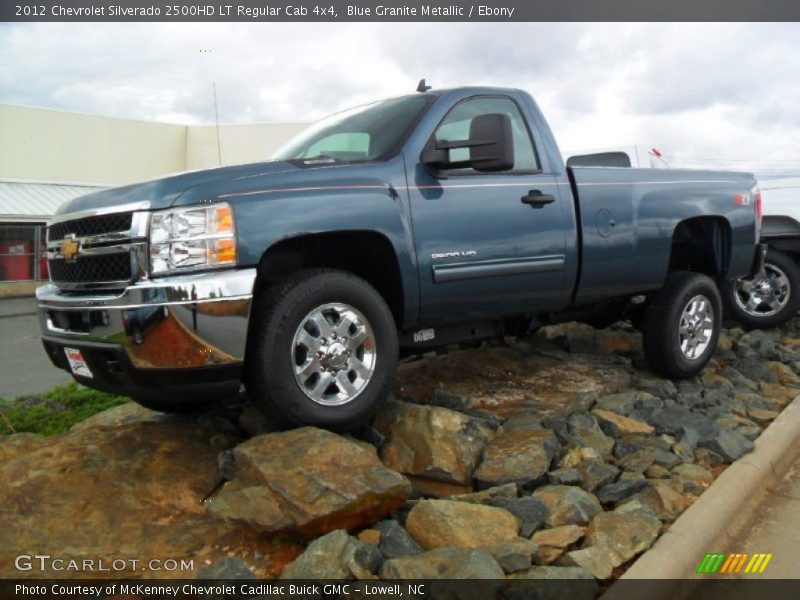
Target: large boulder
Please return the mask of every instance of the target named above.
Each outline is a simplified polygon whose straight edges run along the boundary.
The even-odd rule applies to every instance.
[[[522,428],[506,432],[496,437],[485,447],[481,463],[474,473],[474,477],[479,486],[485,488],[514,482],[521,488],[529,487],[543,481],[552,460],[559,448],[559,444],[554,434],[548,430]]]
[[[485,446],[495,433],[484,421],[445,408],[416,405],[400,402],[389,404],[377,419],[376,426],[387,439],[382,451],[382,460],[387,467],[412,477],[470,486],[473,471]]]
[[[416,503],[408,515],[406,527],[411,536],[425,549],[453,546],[465,548],[477,548],[490,546],[518,539],[519,525],[517,518],[504,509],[478,504],[445,500],[423,500]]]
[[[27,451],[0,463],[0,487],[3,499],[0,503],[0,522],[4,523],[0,543],[0,577],[18,577],[11,558],[23,551],[80,560],[88,556],[111,556],[117,559],[137,559],[162,556],[167,548],[171,558],[193,560],[195,564],[216,563],[229,553],[240,556],[255,550],[269,556],[284,543],[276,540],[258,541],[250,530],[228,525],[208,515],[202,502],[223,482],[217,466],[217,452],[211,440],[222,437],[223,428],[206,427],[193,418],[157,414],[131,404],[100,413],[64,434],[43,440],[37,437]],[[255,574],[260,577],[275,575],[281,566],[268,557],[259,564]],[[195,577],[194,571],[169,572],[172,577]],[[296,551],[296,544],[290,544],[278,554],[291,555]],[[38,576],[56,578],[64,573],[46,570]],[[142,573],[131,571],[119,575],[138,577]]]
[[[12,435],[0,436],[0,463],[10,460],[17,457],[34,451],[47,445],[50,441],[48,438],[42,435],[30,433],[17,433]]]
[[[410,494],[410,485],[403,476],[383,465],[372,446],[354,441],[321,429],[305,427],[285,432],[268,434],[253,438],[235,448],[233,454],[236,465],[236,476],[234,481],[209,500],[209,508],[212,514],[234,522],[243,523],[261,532],[274,532],[288,529],[304,535],[316,535],[338,529],[351,529],[374,523],[400,506]]]

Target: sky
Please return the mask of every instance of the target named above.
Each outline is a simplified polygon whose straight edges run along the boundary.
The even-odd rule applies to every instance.
[[[767,175],[800,174],[800,23],[750,24],[590,23],[459,23],[401,24],[347,23],[91,24],[0,24],[0,102],[185,124],[209,124],[215,122],[211,82],[216,85],[220,123],[307,121],[375,99],[412,92],[422,76],[436,89],[463,85],[496,85],[523,88],[536,98],[563,149],[577,150],[634,145],[659,148],[672,166],[734,168]]]

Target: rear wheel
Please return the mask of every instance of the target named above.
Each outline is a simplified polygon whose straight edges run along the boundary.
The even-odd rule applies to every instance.
[[[687,272],[677,272],[669,275],[662,289],[652,297],[647,307],[642,330],[645,355],[652,370],[664,376],[681,379],[691,377],[699,373],[709,361],[716,347],[721,327],[721,298],[715,283],[705,275]]]
[[[246,387],[255,404],[271,418],[286,426],[313,425],[339,431],[350,431],[360,428],[371,419],[389,392],[397,364],[398,345],[396,328],[391,312],[380,294],[363,279],[342,271],[315,269],[296,274],[256,301],[246,368]]]
[[[778,251],[770,249],[766,258],[763,272],[757,275],[726,283],[723,290],[727,310],[730,315],[746,327],[763,329],[780,326],[794,317],[800,307],[800,269],[792,258]]]

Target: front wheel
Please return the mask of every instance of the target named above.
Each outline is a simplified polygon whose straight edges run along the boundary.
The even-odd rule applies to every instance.
[[[699,373],[709,361],[716,347],[720,333],[722,312],[720,295],[715,282],[705,275],[687,272],[677,272],[669,275],[662,289],[653,296],[647,306],[642,330],[644,353],[652,370],[664,376],[680,379],[689,378]]]
[[[800,269],[792,258],[778,251],[770,249],[765,260],[764,268],[761,274],[726,283],[723,290],[727,310],[731,316],[747,328],[765,329],[779,326],[790,320],[800,308]]]
[[[343,271],[316,269],[297,273],[255,301],[245,376],[247,390],[254,402],[267,416],[285,426],[313,425],[337,431],[350,431],[360,428],[370,420],[388,395],[397,366],[398,354],[397,332],[392,314],[382,297],[369,283],[354,275]]]

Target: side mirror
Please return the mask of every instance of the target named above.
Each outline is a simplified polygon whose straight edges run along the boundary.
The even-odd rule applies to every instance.
[[[472,119],[470,124],[469,139],[456,141],[436,141],[432,139],[423,152],[421,159],[423,163],[437,170],[464,168],[471,168],[480,172],[496,172],[510,170],[514,168],[514,150],[511,120],[507,114],[482,114]],[[457,161],[450,160],[450,149],[469,148],[469,159]]]
[[[472,168],[480,172],[494,172],[510,170],[514,168],[514,150],[512,129],[510,116],[506,114],[486,114],[473,118],[470,127],[470,160]]]

